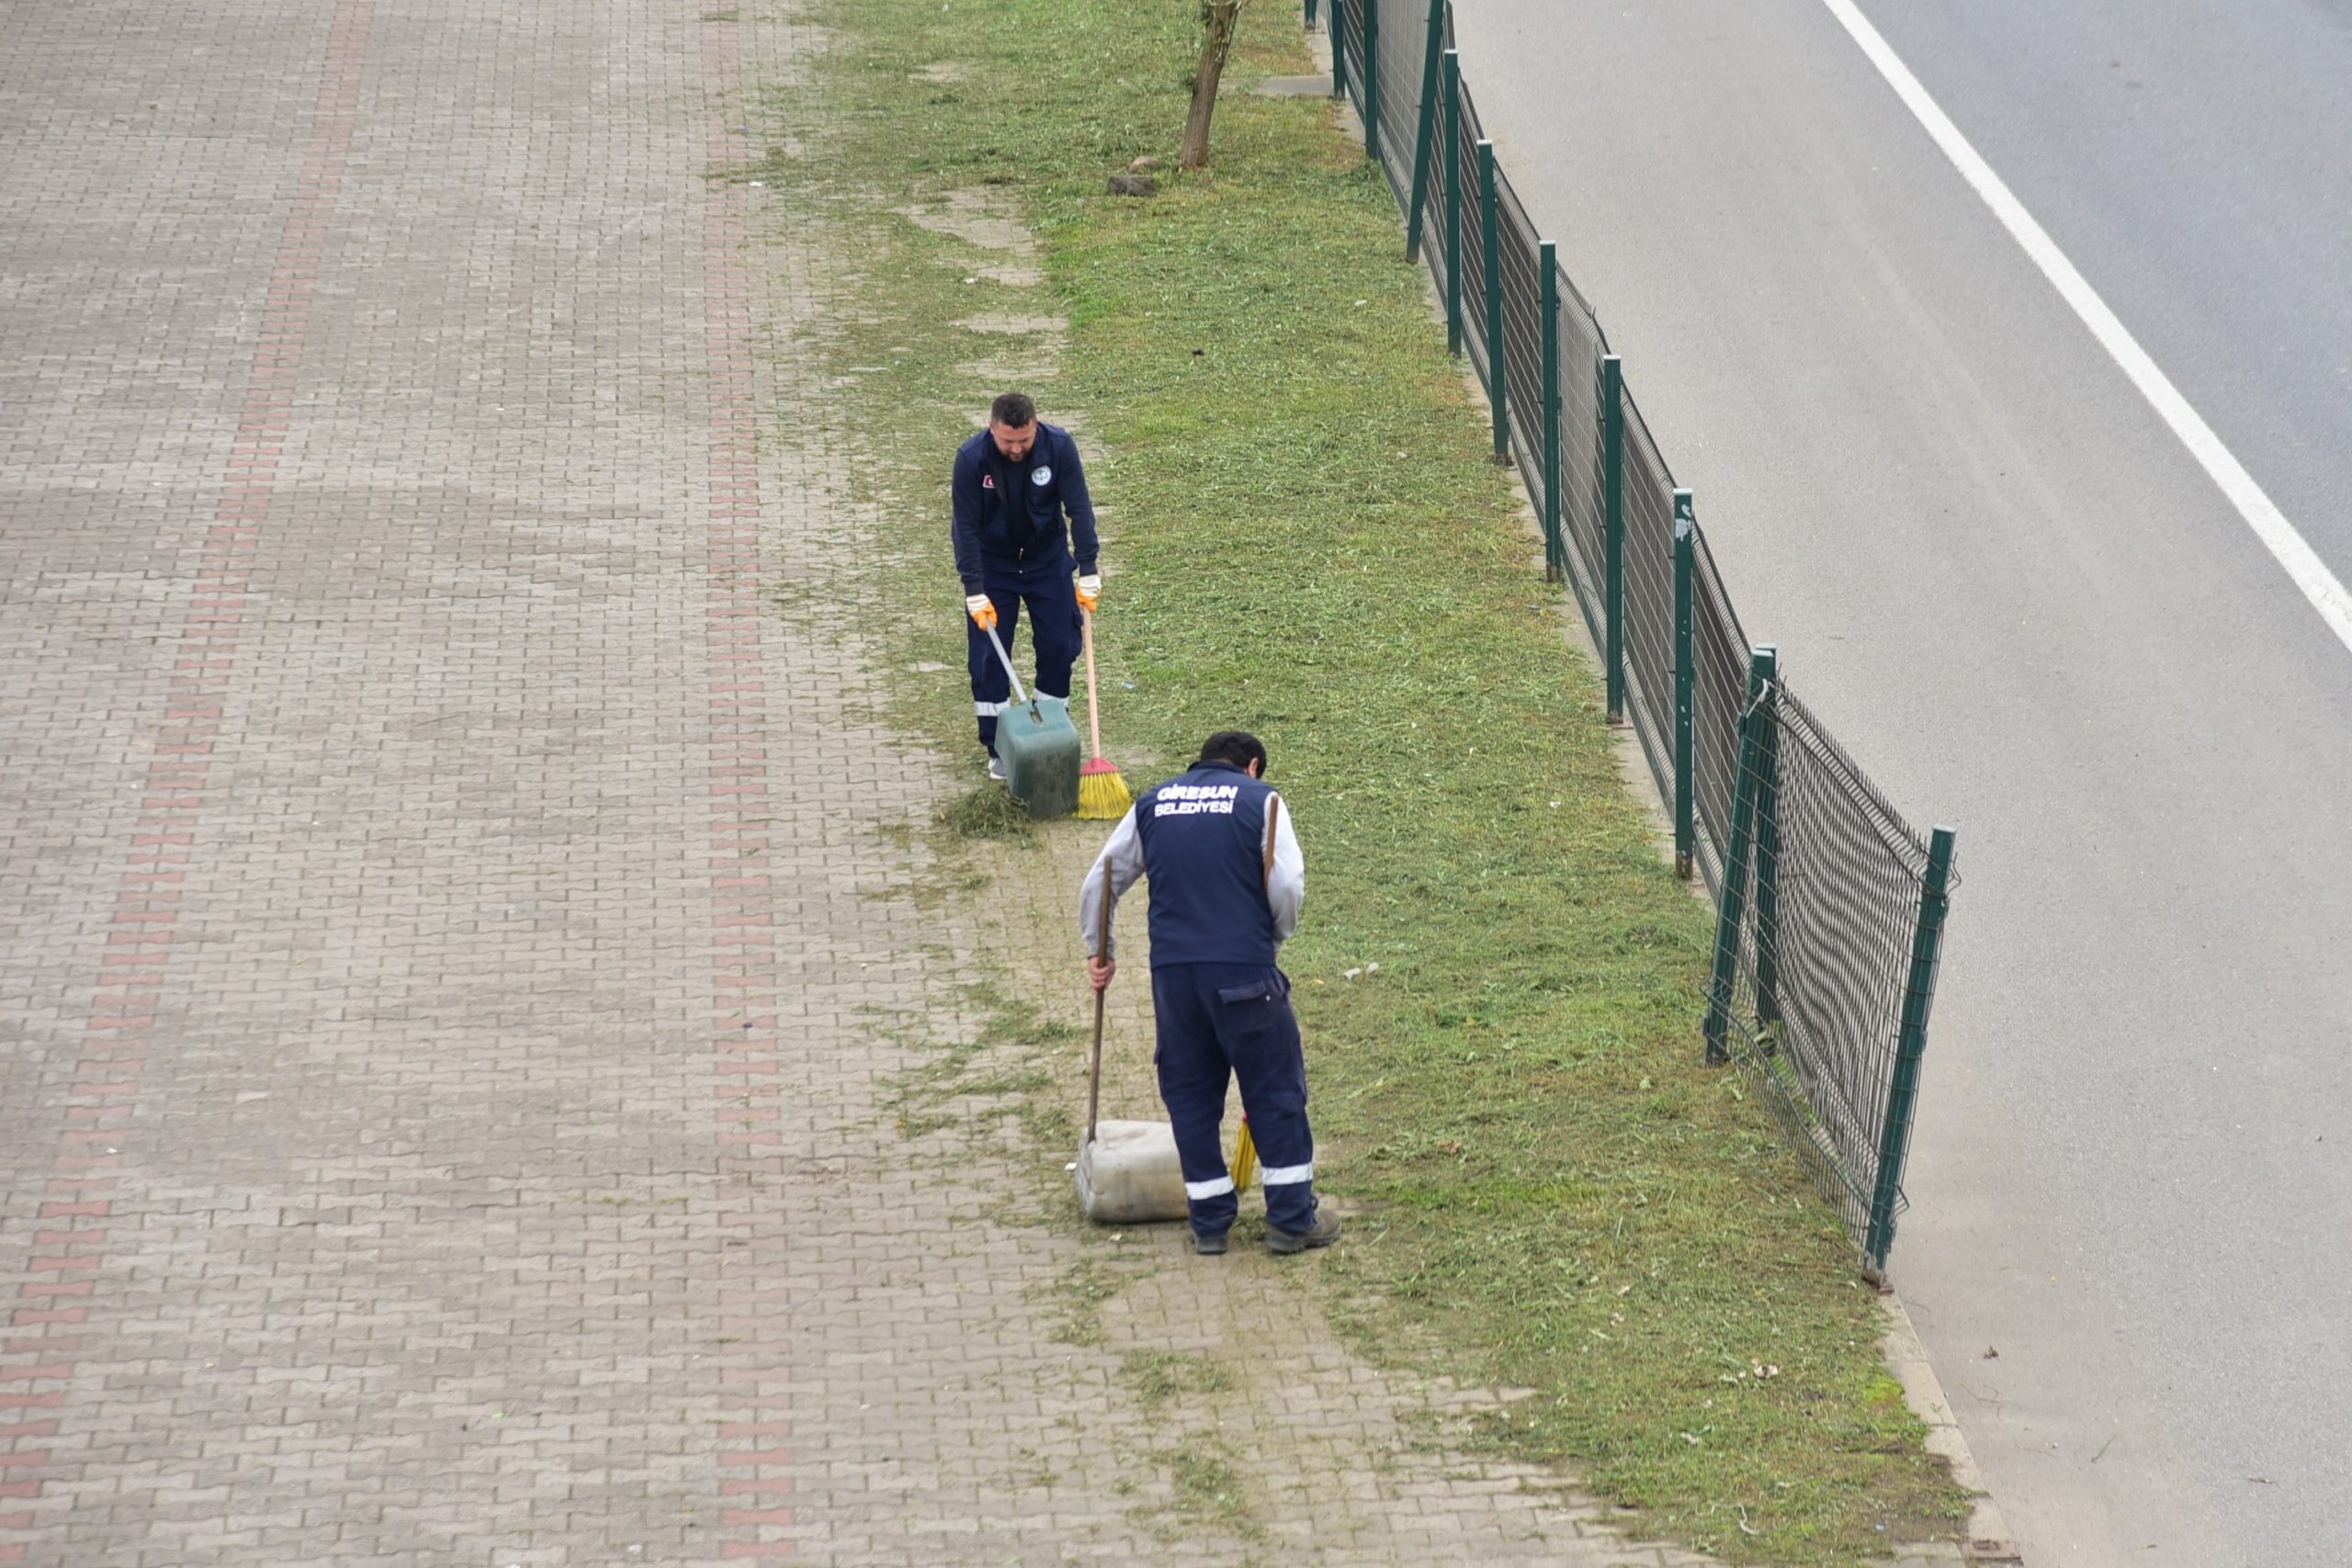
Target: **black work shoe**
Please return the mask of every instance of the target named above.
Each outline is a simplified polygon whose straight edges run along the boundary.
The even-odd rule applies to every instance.
[[[1328,1207],[1319,1207],[1310,1228],[1303,1232],[1294,1232],[1270,1226],[1267,1238],[1270,1251],[1281,1255],[1294,1254],[1306,1250],[1329,1247],[1340,1237],[1342,1220]]]
[[[1193,1246],[1196,1254],[1206,1256],[1224,1255],[1227,1250],[1227,1235],[1224,1232],[1207,1234],[1195,1232],[1193,1236]]]

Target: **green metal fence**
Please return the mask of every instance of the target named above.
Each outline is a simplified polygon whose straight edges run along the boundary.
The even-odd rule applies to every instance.
[[[1954,886],[1951,829],[1940,828],[1925,840],[1905,824],[1781,679],[1771,649],[1758,649],[1751,665],[1752,697],[1743,718],[1740,760],[1703,1035],[1711,1061],[1733,1061],[1767,1091],[1763,1096],[1861,1241],[1866,1266],[1883,1269],[1903,1199],[1901,1181],[1950,891]]]
[[[1882,1268],[1892,1240],[1951,873],[1950,830],[1924,840],[1905,824],[1789,690],[1770,651],[1753,649],[1735,613],[1688,491],[1679,488],[1595,314],[1517,197],[1462,75],[1446,0],[1328,0],[1336,91],[1359,111],[1367,148],[1406,212],[1408,255],[1426,262],[1446,310],[1450,351],[1466,355],[1489,399],[1496,460],[1516,465],[1542,523],[1547,575],[1568,583],[1600,652],[1609,716],[1630,724],[1674,823],[1677,868],[1703,878],[1718,907],[1717,966],[1702,1031],[1711,1060],[1736,1063],[1752,1078],[1854,1229],[1869,1269]]]

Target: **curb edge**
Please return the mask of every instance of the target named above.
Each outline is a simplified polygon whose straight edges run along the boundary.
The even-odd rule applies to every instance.
[[[1887,1366],[1903,1388],[1905,1404],[1927,1427],[1925,1448],[1947,1462],[1954,1480],[1973,1495],[1962,1560],[1968,1563],[2022,1567],[2023,1561],[1996,1502],[1992,1497],[1937,1375],[1899,1295],[1890,1289],[1879,1295],[1886,1327],[1881,1342]]]

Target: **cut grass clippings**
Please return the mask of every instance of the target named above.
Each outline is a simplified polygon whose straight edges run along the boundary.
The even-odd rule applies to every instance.
[[[983,320],[1057,312],[1069,321],[1057,375],[1023,378],[1051,419],[1077,417],[1107,544],[1102,617],[1113,750],[1136,784],[1219,728],[1263,736],[1311,864],[1306,919],[1284,956],[1308,1039],[1319,1180],[1354,1216],[1319,1273],[1361,1349],[1474,1385],[1533,1390],[1484,1419],[1474,1439],[1498,1453],[1566,1467],[1639,1514],[1634,1525],[1747,1562],[1849,1563],[1955,1529],[1965,1498],[1930,1457],[1878,1352],[1879,1320],[1839,1224],[1734,1075],[1703,1066],[1697,1032],[1710,931],[1705,909],[1662,865],[1621,775],[1590,670],[1568,649],[1510,476],[1488,460],[1486,417],[1444,353],[1387,189],[1317,101],[1224,97],[1209,174],[1170,177],[1148,202],[1102,195],[1104,176],[1141,153],[1169,158],[1182,119],[1196,7],[1182,0],[812,0],[831,43],[817,81],[770,101],[780,148],[759,171],[838,241],[854,304],[813,344],[857,434],[856,484],[896,531],[877,544],[900,591],[876,615],[891,668],[949,672],[899,682],[896,716],[976,763],[945,529],[947,462],[1022,344]],[[967,240],[919,224],[956,192],[995,197],[1036,234],[1046,284],[1024,288]],[[1228,83],[1306,69],[1294,7],[1249,6]],[[950,811],[958,834],[1020,832],[975,800]]]

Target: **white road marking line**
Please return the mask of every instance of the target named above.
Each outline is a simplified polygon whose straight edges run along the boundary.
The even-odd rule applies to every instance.
[[[2352,650],[2352,592],[2347,590],[2138,343],[2028,210],[1951,120],[1851,0],[1822,0],[1909,110],[2195,458],[2346,648]]]

